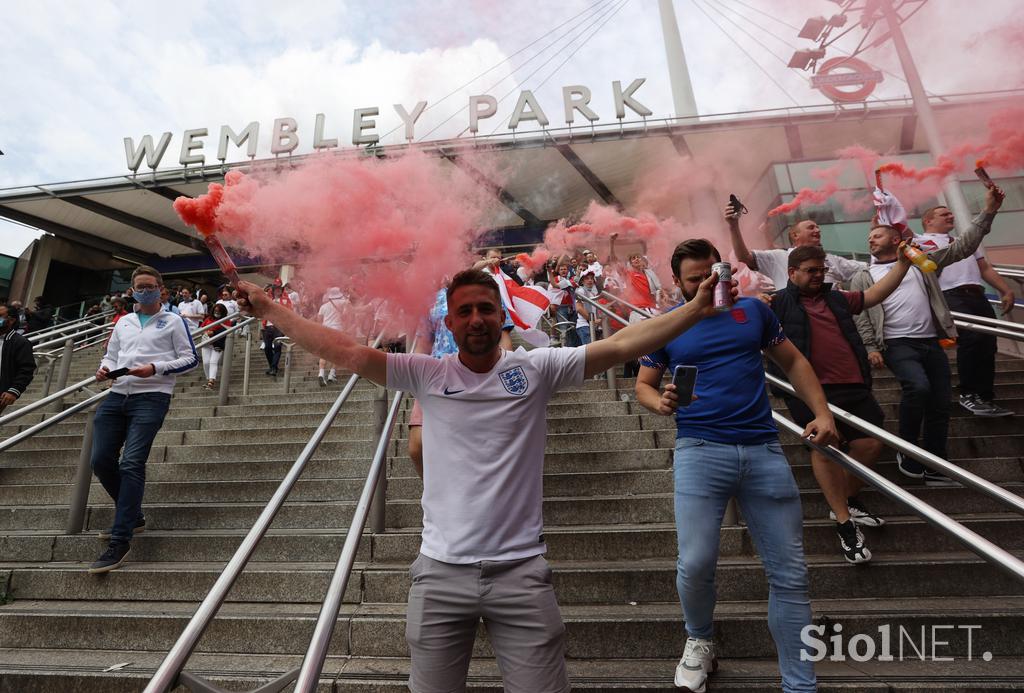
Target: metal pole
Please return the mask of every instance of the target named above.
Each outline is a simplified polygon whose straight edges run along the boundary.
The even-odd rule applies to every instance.
[[[65,528],[65,533],[70,535],[82,533],[84,527],[92,476],[91,463],[91,452],[96,410],[92,409],[87,416],[79,462],[71,494],[69,511]]]
[[[246,326],[245,337],[246,342],[245,345],[244,363],[243,380],[243,387],[242,392],[243,396],[249,395],[250,375],[251,353],[252,329],[251,324]]]
[[[609,390],[617,390],[617,379],[616,366],[612,365],[606,372],[607,385]],[[610,322],[608,316],[603,316],[603,332],[604,338],[608,338],[611,334],[610,327]]]
[[[377,484],[372,498],[370,510],[370,528],[373,535],[386,532],[386,498],[387,476],[386,472],[381,474],[381,478]],[[377,386],[373,403],[374,425],[374,438],[379,440],[384,432],[388,411],[387,393],[385,387]]]
[[[910,89],[915,111],[933,157],[937,157],[946,151],[928,98],[900,24],[900,19],[893,6],[892,0],[885,0],[880,3],[884,14],[907,82]],[[954,174],[944,179],[943,188],[948,206],[954,213],[957,228],[960,233],[965,232],[969,225],[971,216],[969,208],[959,182]]]
[[[50,356],[45,357],[49,360],[49,365],[42,394],[43,398],[47,397],[50,393],[57,360]]]
[[[288,394],[290,390],[291,371],[292,363],[292,352],[293,342],[289,342],[285,344],[285,368],[283,384],[284,388],[284,393]]]
[[[218,406],[226,405],[228,401],[230,386],[232,359],[232,354],[234,346],[234,333],[229,333],[225,338],[223,356],[221,364],[221,379],[219,385],[219,389]]]
[[[67,385],[74,348],[74,338],[69,338],[65,341],[63,352],[61,359],[61,365],[58,377],[58,390],[63,390]],[[63,399],[58,399],[55,403],[55,410],[60,410],[63,406]]]

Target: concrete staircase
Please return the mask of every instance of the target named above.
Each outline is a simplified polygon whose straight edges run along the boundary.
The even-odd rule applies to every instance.
[[[311,358],[297,354],[290,393],[263,373],[262,353],[254,350],[251,394],[218,407],[199,370],[180,379],[170,413],[151,455],[146,498],[147,531],[135,540],[128,565],[102,577],[84,572],[105,545],[94,534],[112,522],[112,507],[97,483],[92,488],[86,534],[63,535],[70,485],[81,447],[82,417],[61,423],[0,458],[0,654],[0,693],[58,691],[139,692],[164,656],[341,388],[319,388]],[[618,392],[593,379],[585,387],[557,395],[549,407],[545,515],[556,589],[566,622],[569,663],[575,689],[600,691],[669,689],[684,638],[674,579],[676,546],[672,512],[672,420],[647,415],[631,398],[632,381],[620,381]],[[1018,690],[1024,675],[1024,588],[909,513],[869,490],[862,496],[871,509],[887,517],[887,528],[866,532],[875,559],[867,566],[849,566],[841,557],[824,501],[814,484],[806,451],[793,437],[782,437],[804,499],[805,534],[816,623],[841,624],[847,637],[862,632],[880,644],[879,626],[891,625],[894,656],[899,660],[900,626],[919,644],[924,627],[930,656],[933,626],[954,626],[935,633],[938,656],[955,656],[953,662],[921,661],[904,638],[904,662],[824,661],[818,665],[822,691],[879,691]],[[353,395],[186,668],[233,690],[251,688],[300,663],[373,451],[372,385],[361,383]],[[321,682],[321,691],[404,691],[408,665],[403,623],[409,566],[418,548],[420,485],[406,456],[404,424],[389,458],[388,533],[364,537]],[[740,525],[722,529],[716,628],[722,662],[711,691],[761,691],[778,689],[775,655],[766,620],[767,585],[747,531]],[[981,421],[955,409],[950,446],[952,460],[1019,493],[1024,493],[1024,418]],[[926,488],[899,480],[916,494],[1012,552],[1024,553],[1024,519],[975,493],[959,488]],[[997,392],[1000,402],[1024,416],[1024,361],[1000,357]],[[483,633],[470,672],[470,690],[500,690],[500,677]],[[893,431],[899,390],[887,373],[874,386]],[[83,357],[74,367],[71,380],[87,377],[99,357]],[[41,419],[35,413],[2,430],[3,437]],[[891,452],[879,468],[888,478],[898,479]],[[241,358],[234,358],[235,392],[241,392]],[[971,632],[973,661],[967,661],[967,625],[981,626]]]

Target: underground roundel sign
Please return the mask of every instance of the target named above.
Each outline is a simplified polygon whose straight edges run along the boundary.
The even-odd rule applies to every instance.
[[[882,72],[863,61],[853,57],[836,57],[823,62],[818,68],[817,73],[811,77],[811,84],[836,103],[853,103],[865,101],[883,79]],[[845,89],[839,87],[855,87],[851,90]]]

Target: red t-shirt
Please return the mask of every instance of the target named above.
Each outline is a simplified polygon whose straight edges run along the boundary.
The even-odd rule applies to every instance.
[[[628,282],[627,297],[629,301],[638,307],[647,309],[656,308],[656,303],[652,294],[650,283],[646,273],[629,270],[628,273]]]
[[[801,295],[801,303],[807,314],[809,323],[810,355],[809,361],[822,384],[864,384],[860,365],[851,345],[844,336],[835,316],[826,303],[823,293],[816,296]],[[852,292],[840,291],[847,300],[851,314],[858,314],[864,309],[864,292]]]

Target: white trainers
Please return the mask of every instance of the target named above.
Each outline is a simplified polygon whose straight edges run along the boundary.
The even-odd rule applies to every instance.
[[[717,660],[714,653],[714,642],[710,639],[705,639],[689,637],[685,645],[684,653],[675,670],[674,681],[675,686],[694,693],[705,693],[707,676],[717,669]]]

